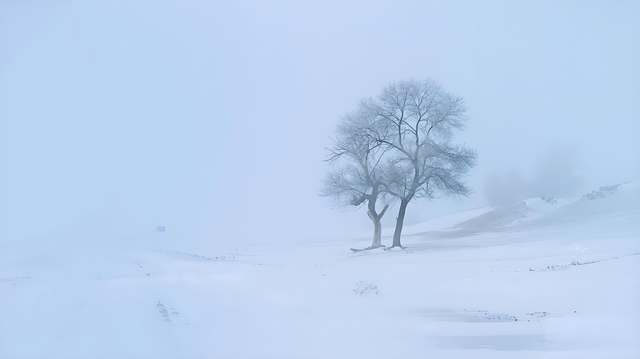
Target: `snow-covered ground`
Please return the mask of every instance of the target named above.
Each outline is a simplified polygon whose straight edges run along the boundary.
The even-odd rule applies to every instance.
[[[308,243],[288,243],[249,245],[225,241],[191,242],[161,239],[131,242],[94,240],[18,243],[4,238],[0,245],[0,358],[428,358],[640,358],[640,189],[633,183],[571,199],[531,199],[498,208],[482,208],[428,221],[405,229],[404,250],[352,252],[348,248],[369,246],[370,239]]]

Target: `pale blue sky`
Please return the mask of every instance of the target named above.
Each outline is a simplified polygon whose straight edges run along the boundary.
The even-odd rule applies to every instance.
[[[395,2],[207,2],[203,1],[35,2],[0,1],[0,235],[13,238],[46,237],[153,237],[156,224],[167,226],[167,234],[192,238],[276,240],[281,237],[326,238],[371,227],[365,213],[330,211],[328,201],[317,194],[328,167],[322,160],[338,117],[354,109],[359,99],[375,95],[392,80],[432,77],[447,89],[466,97],[470,124],[459,139],[478,150],[479,164],[468,177],[477,194],[465,201],[412,204],[407,215],[409,223],[456,210],[483,205],[496,182],[512,193],[558,190],[556,183],[575,183],[576,191],[589,191],[602,185],[640,179],[640,24],[639,2]],[[389,225],[395,216],[394,208],[386,218]],[[525,190],[515,185],[520,181],[527,184]]]

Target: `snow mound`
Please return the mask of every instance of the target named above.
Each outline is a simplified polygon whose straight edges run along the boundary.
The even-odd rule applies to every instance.
[[[541,225],[550,225],[562,220],[577,219],[578,217],[640,211],[640,186],[634,182],[628,182],[614,185],[601,186],[597,191],[593,191],[582,196],[563,198],[541,197],[527,199],[514,203],[497,207],[484,207],[437,218],[407,227],[403,233],[408,235],[451,229],[471,229],[473,233],[515,227],[532,224]]]
[[[581,198],[557,209],[544,214],[542,218],[554,218],[588,216],[603,214],[610,214],[622,212],[629,212],[640,211],[640,187],[634,183],[626,183],[612,186],[603,186],[597,191],[585,195]]]
[[[499,227],[507,225],[517,220],[525,217],[532,211],[525,201],[521,201],[516,203],[498,207],[486,213],[456,225],[452,228],[467,228],[490,227]]]
[[[598,191],[595,191],[595,190],[590,193],[585,194],[580,200],[582,201],[589,200],[594,200],[612,195],[618,192],[618,188],[623,185],[628,184],[626,183],[622,184],[621,184],[606,186],[601,186]]]
[[[461,212],[435,218],[410,226],[406,226],[403,230],[403,234],[408,235],[423,233],[428,231],[443,230],[451,228],[459,224],[482,215],[492,210],[494,207],[481,207],[483,208],[478,208]],[[393,230],[393,228],[388,230]]]

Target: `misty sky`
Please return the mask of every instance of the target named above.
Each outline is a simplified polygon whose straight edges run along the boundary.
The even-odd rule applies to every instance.
[[[355,109],[359,99],[376,95],[393,80],[434,78],[447,90],[464,96],[468,108],[469,128],[457,138],[478,151],[478,164],[467,179],[476,192],[471,198],[456,202],[440,200],[410,204],[406,224],[458,210],[521,199],[527,196],[583,194],[604,185],[640,179],[640,3],[635,1],[545,2],[388,2],[210,2],[202,1],[28,2],[0,1],[0,235],[6,238],[154,238],[157,225],[166,225],[166,235],[205,240],[252,239],[260,240],[333,238],[371,229],[364,209],[346,212],[330,209],[328,199],[317,196],[330,165],[322,162],[339,117]],[[393,207],[383,222],[392,226],[397,207]]]

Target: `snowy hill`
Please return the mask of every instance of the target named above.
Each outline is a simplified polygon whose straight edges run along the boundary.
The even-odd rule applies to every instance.
[[[580,197],[562,199],[534,198],[499,207],[477,209],[435,219],[404,229],[405,250],[351,253],[347,248],[368,245],[368,240],[300,244],[237,243],[226,241],[190,242],[161,239],[154,241],[84,240],[21,242],[0,241],[0,358],[410,358],[640,358],[640,280],[640,190],[634,182],[597,190]]]
[[[496,207],[485,207],[436,218],[411,226],[407,226],[403,231],[403,235],[417,235],[426,236],[430,234],[435,237],[458,235],[469,235],[480,232],[501,231],[530,225],[545,226],[554,226],[560,221],[569,221],[573,220],[584,221],[589,217],[600,214],[609,214],[640,211],[640,187],[635,183],[628,183],[609,186],[602,186],[599,190],[595,190],[582,196],[567,198],[554,198],[548,197],[532,198]],[[386,233],[392,232],[394,228],[385,228]]]

